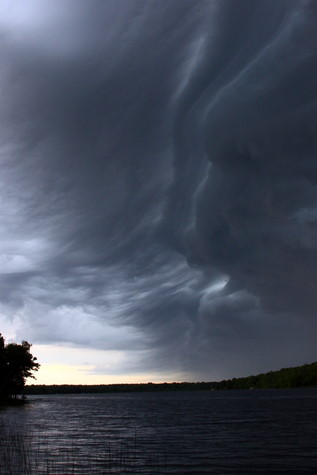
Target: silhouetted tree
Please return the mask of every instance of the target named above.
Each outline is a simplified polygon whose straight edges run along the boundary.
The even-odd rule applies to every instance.
[[[0,333],[0,396],[7,397],[15,397],[19,394],[21,394],[25,385],[26,379],[30,377],[35,378],[33,372],[38,370],[40,366],[37,362],[37,358],[30,353],[31,344],[23,340],[21,344],[11,343],[6,345],[4,339]]]

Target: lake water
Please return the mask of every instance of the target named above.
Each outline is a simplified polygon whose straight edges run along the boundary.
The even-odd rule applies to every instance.
[[[83,474],[90,475],[95,473],[166,474],[220,474],[317,473],[317,389],[298,390],[208,391],[157,393],[130,393],[87,395],[62,395],[30,396],[31,404],[22,407],[0,410],[0,474]]]

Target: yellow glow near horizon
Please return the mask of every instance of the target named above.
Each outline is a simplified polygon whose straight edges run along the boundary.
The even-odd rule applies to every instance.
[[[35,384],[41,384],[50,385],[55,384],[59,385],[64,384],[82,384],[86,385],[103,384],[139,383],[152,381],[152,382],[162,382],[160,381],[153,381],[157,379],[151,375],[143,375],[145,374],[137,375],[99,375],[89,374],[89,371],[95,368],[92,366],[75,366],[55,364],[47,364],[37,373],[36,380],[29,379],[27,383],[28,385]]]
[[[108,384],[160,382],[165,382],[180,381],[182,378],[174,374],[156,374],[145,372],[125,373],[124,370],[120,372],[120,367],[125,356],[121,351],[108,351],[69,347],[65,346],[41,345],[33,345],[31,350],[33,355],[37,357],[41,366],[38,372],[34,373],[36,379],[29,378],[26,385],[39,384],[51,385],[70,384],[81,384],[85,385],[104,384]],[[115,374],[112,369],[116,369]],[[97,372],[95,368],[99,368]]]
[[[36,380],[30,379],[28,380],[28,384],[81,384],[83,377],[82,372],[86,370],[93,369],[93,367],[87,366],[77,366],[57,364],[47,364],[42,366],[38,373],[36,373]]]

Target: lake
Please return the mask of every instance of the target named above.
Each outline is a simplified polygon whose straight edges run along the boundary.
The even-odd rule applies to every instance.
[[[29,396],[30,404],[22,407],[11,407],[0,411],[0,474],[92,474],[96,473],[165,474],[220,474],[317,473],[317,389],[291,390],[201,391],[67,395]]]

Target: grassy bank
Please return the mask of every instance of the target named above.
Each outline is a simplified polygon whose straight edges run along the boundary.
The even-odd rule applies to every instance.
[[[165,463],[159,455],[148,460],[145,467],[143,452],[137,447],[137,441],[133,442],[132,446],[127,445],[122,441],[106,444],[103,451],[90,449],[90,454],[84,447],[85,457],[78,447],[74,447],[70,441],[68,447],[61,449],[44,436],[39,436],[34,432],[21,431],[14,426],[2,425],[0,420],[0,475],[31,475],[38,474],[49,475],[107,474],[167,474]]]
[[[27,398],[19,398],[13,399],[15,398],[10,398],[0,397],[0,407],[15,406],[21,406],[27,404],[28,402]]]

